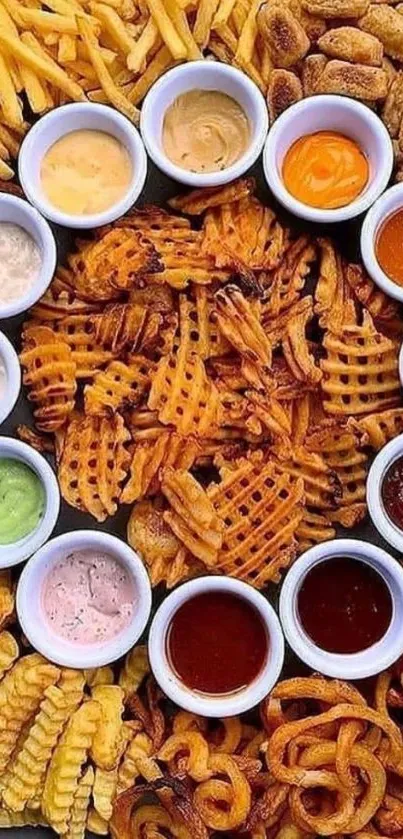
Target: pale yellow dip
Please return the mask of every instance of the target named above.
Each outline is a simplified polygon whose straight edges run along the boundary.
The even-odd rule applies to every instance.
[[[44,156],[41,166],[41,186],[48,200],[58,209],[66,213],[76,215],[85,215],[99,213],[105,211],[118,202],[127,192],[133,176],[133,167],[128,151],[119,140],[105,132],[84,129],[71,132],[61,138],[50,147]]]
[[[37,279],[41,268],[42,260],[39,248],[31,235],[20,226],[10,222],[0,222],[0,305],[5,305],[26,295],[30,290]]]
[[[166,111],[163,123],[162,140],[165,153],[172,162],[181,168],[198,173],[214,172],[227,168],[241,158],[248,148],[251,136],[250,125],[246,114],[236,100],[220,91],[212,90],[192,90],[178,96]]]

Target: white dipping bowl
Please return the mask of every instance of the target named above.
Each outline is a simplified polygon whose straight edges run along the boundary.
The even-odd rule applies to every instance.
[[[0,569],[11,567],[25,560],[43,545],[52,533],[58,517],[60,504],[60,494],[57,479],[51,467],[42,455],[26,444],[13,438],[0,436],[0,459],[7,458],[21,461],[34,471],[41,481],[45,491],[45,511],[41,520],[33,531],[18,541],[10,544],[0,545]]]
[[[397,527],[387,514],[382,497],[382,484],[386,473],[395,460],[403,456],[403,435],[402,433],[383,447],[376,456],[371,466],[367,479],[366,491],[368,508],[371,519],[375,527],[388,543],[401,552],[403,552],[403,531]]]
[[[26,294],[4,304],[0,303],[0,319],[11,317],[23,312],[35,304],[40,297],[44,294],[52,279],[55,271],[57,255],[55,242],[53,234],[46,220],[26,201],[16,196],[5,194],[0,194],[0,223],[5,222],[17,225],[24,229],[34,240],[39,248],[42,262],[40,270],[36,279]]]
[[[8,338],[0,331],[0,361],[3,365],[5,370],[5,388],[3,396],[0,397],[0,425],[5,421],[13,409],[17,400],[20,391],[21,383],[21,370],[17,353]]]
[[[223,185],[243,175],[256,161],[262,150],[268,130],[268,112],[265,100],[258,88],[244,73],[230,66],[213,61],[202,60],[181,65],[164,74],[152,87],[146,97],[142,106],[140,122],[140,130],[148,153],[158,168],[171,178],[181,183],[194,187],[211,187]],[[162,142],[162,131],[165,112],[178,96],[192,90],[212,90],[224,93],[236,100],[246,113],[251,127],[251,137],[248,149],[239,160],[223,170],[217,172],[195,173],[182,168],[174,164],[165,153]]]
[[[366,215],[362,227],[360,241],[361,253],[364,264],[369,274],[376,284],[387,294],[397,300],[403,302],[403,287],[394,282],[382,269],[376,254],[376,241],[381,228],[386,219],[403,207],[403,183],[399,183],[386,191],[376,202]]]
[[[276,120],[269,133],[263,153],[263,164],[266,181],[275,196],[286,209],[295,215],[310,221],[320,223],[331,223],[345,221],[361,214],[370,207],[387,186],[392,173],[393,163],[393,146],[387,130],[378,116],[366,106],[350,98],[333,95],[318,95],[299,102],[289,108]],[[296,199],[286,188],[282,175],[283,162],[287,152],[294,142],[303,136],[316,133],[322,131],[333,131],[341,133],[357,142],[366,155],[369,163],[369,181],[361,194],[353,201],[344,207],[333,209],[323,209],[312,207]]]
[[[166,695],[179,706],[191,712],[199,715],[217,718],[226,717],[239,714],[255,706],[266,696],[278,679],[283,665],[284,657],[284,639],[279,621],[273,608],[264,596],[247,584],[234,579],[223,577],[203,577],[184,584],[171,593],[160,606],[152,623],[149,635],[148,648],[151,668],[157,681]],[[183,604],[196,596],[215,591],[232,594],[244,600],[256,610],[268,635],[270,644],[268,657],[261,671],[250,685],[245,688],[230,694],[221,695],[209,695],[191,690],[178,678],[169,661],[167,654],[167,633],[174,615]],[[210,655],[207,648],[206,656]]]
[[[92,103],[73,103],[52,110],[35,123],[22,143],[19,155],[19,176],[22,187],[28,199],[44,216],[62,226],[79,229],[90,229],[110,223],[126,213],[136,201],[144,186],[147,170],[147,157],[139,133],[127,118],[109,106]],[[69,214],[61,211],[50,202],[42,189],[40,176],[41,164],[46,153],[53,144],[67,134],[83,129],[100,131],[110,134],[124,145],[130,157],[133,167],[133,174],[131,183],[122,199],[103,212],[93,214],[79,215]]]
[[[75,668],[92,668],[111,663],[122,657],[138,641],[146,626],[150,614],[152,601],[151,587],[147,572],[139,556],[125,543],[115,536],[101,531],[89,530],[79,530],[61,535],[50,541],[37,552],[26,565],[20,577],[17,589],[16,605],[18,617],[23,631],[34,648],[50,660],[60,665]],[[57,562],[73,551],[83,550],[101,551],[109,554],[123,566],[131,578],[137,594],[137,601],[129,625],[110,640],[89,644],[74,644],[54,632],[43,611],[42,598],[43,585],[47,575]]]
[[[314,670],[331,677],[352,680],[366,678],[382,671],[389,667],[403,653],[403,634],[401,630],[403,619],[403,570],[399,563],[383,550],[372,544],[353,539],[335,539],[316,546],[305,552],[294,564],[288,572],[283,584],[280,596],[280,618],[286,638],[297,656]],[[353,654],[336,654],[323,650],[315,644],[305,631],[299,618],[297,606],[298,593],[307,574],[314,566],[328,559],[341,556],[353,558],[366,563],[379,573],[389,589],[392,600],[392,616],[390,625],[382,639],[367,649]]]

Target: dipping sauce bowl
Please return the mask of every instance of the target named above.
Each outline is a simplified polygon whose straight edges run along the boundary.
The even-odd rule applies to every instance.
[[[377,454],[372,464],[368,475],[366,492],[369,512],[372,521],[377,530],[389,544],[403,553],[403,529],[399,527],[397,516],[399,503],[403,497],[403,481],[401,488],[401,495],[398,491],[398,475],[393,475],[393,468],[394,464],[399,467],[399,459],[403,457],[403,435],[402,433],[384,446]],[[391,492],[385,495],[386,482],[392,478],[393,484],[390,488]],[[393,504],[387,509],[388,501],[392,497]],[[403,515],[403,502],[402,504],[402,517]]]
[[[166,72],[153,86],[145,98],[141,109],[140,128],[145,146],[152,160],[163,172],[176,181],[194,187],[211,187],[223,185],[243,175],[256,161],[262,150],[268,132],[268,114],[266,102],[258,88],[245,74],[233,67],[213,61],[202,60],[184,64]],[[173,163],[165,152],[163,144],[163,128],[165,114],[178,97],[191,91],[218,91],[232,98],[242,108],[249,122],[250,132],[249,144],[244,154],[235,162],[219,171],[193,172]]]
[[[21,370],[17,354],[8,338],[0,331],[0,425],[5,421],[13,409],[17,400],[20,391],[21,383]]]
[[[90,229],[110,223],[126,213],[136,201],[144,186],[147,170],[147,157],[138,131],[127,118],[112,108],[104,105],[92,103],[73,103],[54,109],[38,120],[26,136],[21,146],[19,157],[19,175],[21,184],[28,199],[47,218],[60,225],[80,229]],[[55,143],[73,132],[82,130],[102,132],[111,136],[124,146],[132,163],[132,176],[131,181],[123,197],[103,212],[79,215],[61,211],[50,201],[44,191],[41,180],[41,168],[45,155]]]
[[[266,181],[275,196],[288,211],[311,222],[330,223],[345,221],[364,213],[374,202],[387,186],[392,172],[393,164],[393,146],[387,130],[377,115],[364,105],[352,99],[334,95],[317,95],[299,102],[289,108],[278,118],[270,129],[263,153],[263,164]],[[294,143],[302,138],[320,132],[334,132],[355,142],[366,157],[368,163],[369,175],[366,185],[354,200],[344,206],[332,209],[324,209],[306,204],[293,196],[284,183],[283,170],[285,159]]]
[[[21,538],[13,542],[0,544],[0,568],[6,568],[18,564],[33,554],[50,536],[55,526],[58,517],[60,504],[60,494],[57,479],[52,469],[43,456],[26,444],[13,438],[5,437],[0,437],[0,463],[5,460],[20,462],[35,475],[42,485],[43,499],[43,513],[35,527]],[[9,498],[16,498],[16,487],[13,486]],[[3,505],[9,503],[6,494],[2,500]],[[18,520],[19,511],[12,510]]]
[[[389,667],[403,653],[403,636],[401,629],[403,618],[403,568],[389,554],[372,544],[352,539],[334,539],[311,548],[298,559],[287,573],[280,594],[280,619],[286,638],[298,657],[314,670],[334,678],[361,679],[374,675]],[[313,639],[303,622],[303,592],[310,575],[318,570],[318,566],[327,564],[330,568],[336,559],[348,564],[357,563],[357,568],[350,576],[358,577],[363,571],[363,566],[369,566],[364,590],[376,595],[376,604],[366,602],[362,604],[363,610],[354,611],[361,591],[365,594],[363,588],[353,582],[350,591],[345,592],[346,609],[345,630],[349,625],[349,631],[353,632],[353,623],[349,624],[350,616],[355,614],[357,623],[365,613],[368,622],[367,626],[375,641],[364,646],[364,634],[361,627],[356,640],[352,634],[352,649],[363,644],[356,652],[331,652],[329,646],[339,649],[343,646],[342,622],[333,630],[333,637],[327,649],[321,648]],[[318,621],[320,613],[323,622],[321,597],[324,589],[318,585],[316,592],[318,600]],[[338,594],[330,582],[325,590],[326,597],[337,598]],[[328,640],[332,633],[326,632]]]
[[[149,657],[154,676],[167,696],[178,705],[193,713],[211,717],[227,717],[247,710],[259,703],[277,681],[282,668],[284,657],[284,641],[279,621],[272,607],[260,593],[247,584],[234,579],[222,577],[205,577],[183,584],[168,596],[157,611],[151,626],[149,637]],[[203,611],[210,623],[204,634],[197,622],[197,614],[203,618]],[[246,662],[246,652],[242,650],[242,644],[246,637],[253,640],[253,646]],[[212,622],[211,617],[220,600],[221,608],[220,620]],[[182,655],[178,658],[180,639],[187,627],[187,644],[182,645]],[[239,630],[239,638],[232,624],[224,622],[232,615],[233,621],[238,619],[237,630],[242,625],[245,630]],[[197,659],[189,653],[197,648],[199,652]],[[219,681],[221,685],[220,692],[212,692]],[[246,684],[236,683],[239,678],[248,680]],[[210,692],[202,686],[209,681]],[[194,608],[194,624],[189,618]],[[237,650],[242,660],[236,661]],[[220,672],[220,656],[222,656],[222,672]],[[200,642],[204,643],[204,649],[200,649]]]
[[[23,630],[33,647],[53,662],[63,666],[77,668],[89,668],[101,666],[115,661],[126,653],[138,641],[146,626],[151,610],[151,587],[145,567],[137,554],[126,544],[115,536],[100,531],[80,530],[61,535],[50,541],[34,554],[23,570],[18,584],[16,603],[18,618]],[[120,630],[116,631],[115,584],[103,577],[102,562],[90,569],[79,563],[83,556],[111,559],[122,572],[121,576],[129,585],[134,596],[128,619]],[[67,558],[73,565],[73,574],[60,574],[61,602],[65,601],[65,614],[66,622],[70,620],[71,607],[77,604],[75,626],[66,624],[68,632],[61,634],[58,624],[52,624],[52,615],[47,609],[46,588]],[[102,617],[105,625],[110,621],[113,631],[110,635],[104,633],[87,641],[74,638],[76,628],[80,631],[80,623],[86,616],[80,617],[80,607],[82,603],[83,581],[79,578],[89,575],[91,584],[88,588],[93,604],[89,608]],[[115,579],[117,587],[120,580]]]
[[[33,240],[39,250],[40,258],[40,266],[37,276],[25,293],[9,302],[0,302],[0,319],[7,318],[22,313],[35,304],[44,293],[49,285],[55,272],[57,255],[54,237],[49,225],[39,212],[26,201],[16,196],[5,194],[0,194],[0,223],[13,224],[23,229]]]
[[[397,184],[386,191],[376,202],[368,212],[363,223],[360,240],[361,253],[364,264],[371,278],[386,294],[401,302],[403,301],[403,286],[394,281],[383,269],[378,258],[377,249],[377,240],[383,226],[396,212],[403,209],[403,184]],[[403,242],[396,242],[396,258],[403,258]]]

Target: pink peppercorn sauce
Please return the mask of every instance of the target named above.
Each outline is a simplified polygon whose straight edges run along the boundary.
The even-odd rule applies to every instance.
[[[135,608],[136,600],[136,593],[133,581],[125,567],[112,556],[101,551],[79,550],[68,554],[53,566],[44,580],[42,594],[42,605],[48,622],[53,632],[68,641],[79,644],[94,644],[109,641],[129,625]]]

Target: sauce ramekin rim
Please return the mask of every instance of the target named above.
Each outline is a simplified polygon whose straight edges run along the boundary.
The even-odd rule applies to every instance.
[[[381,548],[363,540],[346,538],[336,538],[319,544],[307,550],[293,565],[286,575],[280,594],[279,607],[280,620],[288,643],[301,660],[316,670],[330,677],[356,680],[374,675],[389,667],[403,653],[403,638],[399,641],[399,634],[396,630],[403,617],[403,570],[397,561]],[[392,601],[392,614],[390,623],[383,637],[369,647],[356,653],[348,654],[331,653],[319,647],[307,634],[298,615],[297,600],[301,585],[307,574],[315,565],[338,556],[348,556],[358,561],[365,562],[376,570],[387,585]]]
[[[31,533],[14,543],[0,545],[0,569],[11,567],[22,562],[38,550],[47,540],[55,527],[59,513],[60,505],[60,492],[55,473],[45,458],[38,452],[27,444],[14,438],[0,436],[0,459],[7,458],[18,460],[22,462],[36,473],[41,482],[45,492],[45,507],[43,516],[41,520]]]
[[[145,629],[150,615],[152,604],[151,584],[145,567],[139,556],[130,546],[117,536],[100,530],[82,529],[62,534],[51,539],[36,551],[24,567],[17,586],[16,603],[18,618],[25,634],[37,650],[49,659],[62,666],[77,668],[92,668],[112,663],[127,653],[137,642]],[[73,550],[84,550],[92,548],[102,550],[112,555],[129,572],[138,596],[136,608],[128,625],[109,640],[94,644],[76,644],[66,641],[53,632],[43,612],[41,597],[46,572],[60,559],[61,554],[66,555]],[[33,595],[38,609],[39,618],[37,621],[32,604]],[[32,608],[27,609],[28,597]]]
[[[349,220],[366,212],[388,185],[392,172],[394,159],[392,142],[386,128],[378,116],[364,104],[353,99],[335,94],[321,94],[297,102],[280,115],[270,129],[263,151],[263,167],[266,181],[275,196],[286,209],[295,215],[311,222],[322,223],[336,223]],[[305,204],[292,196],[285,186],[277,165],[277,149],[281,134],[294,120],[298,121],[302,113],[318,109],[330,108],[334,104],[361,119],[372,133],[382,139],[383,154],[378,171],[374,173],[372,180],[360,195],[353,201],[343,207],[334,209],[321,209]],[[330,124],[328,128],[324,127],[316,130],[330,130]],[[328,122],[332,123],[330,110]],[[300,137],[310,132],[302,131]],[[288,149],[293,144],[291,140]]]
[[[106,105],[88,102],[66,104],[50,111],[39,119],[32,127],[24,139],[19,154],[18,171],[21,184],[28,199],[45,218],[64,227],[76,229],[92,229],[111,223],[125,214],[136,202],[143,189],[147,174],[147,155],[139,131],[125,115]],[[116,137],[112,130],[102,129],[101,123],[115,124],[126,138],[125,148],[130,156],[133,168],[133,176],[127,191],[120,200],[104,211],[96,214],[74,215],[58,210],[41,192],[32,182],[30,174],[31,161],[38,155],[39,165],[45,153],[39,151],[43,137],[53,124],[59,122],[66,127],[57,136],[57,140],[76,130],[86,129],[84,125],[79,128],[69,127],[71,116],[81,116],[98,119],[100,124],[97,130],[104,130]]]
[[[33,306],[46,291],[49,286],[55,272],[57,260],[57,253],[54,235],[47,221],[35,206],[28,201],[20,197],[4,193],[0,195],[0,213],[2,207],[9,207],[17,211],[20,216],[20,220],[11,222],[18,225],[33,237],[41,252],[41,266],[38,275],[27,293],[5,305],[0,304],[0,319],[5,319],[22,313]],[[24,221],[28,216],[35,230],[35,235],[31,234]]]
[[[377,237],[384,222],[397,211],[403,208],[403,182],[390,187],[383,192],[368,211],[363,222],[360,237],[360,246],[361,254],[365,267],[373,281],[387,294],[397,300],[403,303],[403,287],[388,276],[381,266],[376,254],[376,245]]]
[[[279,620],[272,606],[260,592],[244,582],[233,578],[220,576],[203,576],[184,583],[168,595],[155,614],[149,631],[149,651],[150,665],[155,677],[167,696],[178,705],[189,711],[203,716],[224,717],[241,713],[255,706],[265,697],[280,675],[284,659],[284,639]],[[167,635],[173,616],[183,603],[187,602],[199,594],[208,593],[212,591],[223,591],[239,596],[255,608],[264,626],[269,639],[269,653],[263,667],[251,684],[244,689],[220,696],[208,695],[190,689],[183,685],[173,670],[166,653],[166,643]]]
[[[11,342],[5,334],[0,331],[0,360],[4,365],[6,375],[5,390],[2,400],[2,406],[0,409],[0,427],[13,410],[19,395],[21,387],[21,368],[19,362],[18,356]]]
[[[398,528],[386,513],[382,498],[382,484],[386,473],[389,467],[401,456],[403,456],[403,434],[400,434],[382,447],[375,457],[372,463],[367,477],[366,496],[370,518],[376,529],[391,546],[400,551],[403,551],[403,531]]]
[[[195,188],[220,186],[228,183],[242,176],[255,162],[262,151],[269,127],[269,119],[267,105],[261,92],[255,83],[238,68],[216,62],[194,61],[170,69],[153,84],[143,102],[140,118],[140,129],[144,144],[150,157],[158,168],[174,180],[178,182]],[[249,98],[259,112],[254,124],[255,129],[248,148],[239,160],[224,169],[217,172],[195,173],[178,166],[171,162],[156,139],[155,132],[152,128],[152,113],[167,87],[182,77],[197,75],[203,69],[203,82],[211,71],[225,78],[231,78],[246,91]],[[197,82],[187,89],[197,89]],[[204,88],[216,90],[220,89],[217,84],[214,88]],[[165,105],[163,114],[169,106]]]

